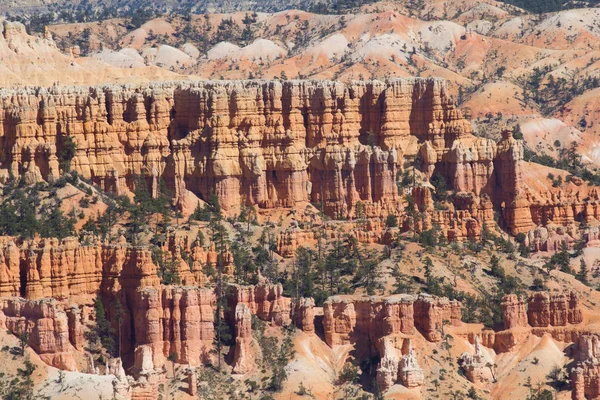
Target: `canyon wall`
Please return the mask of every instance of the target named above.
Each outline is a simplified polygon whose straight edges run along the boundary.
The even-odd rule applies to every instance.
[[[504,297],[501,304],[505,329],[494,334],[492,343],[488,341],[487,345],[494,348],[497,352],[505,352],[510,351],[525,341],[531,333],[540,337],[548,333],[556,340],[566,342],[576,342],[585,331],[582,326],[583,318],[582,306],[578,297],[574,292],[549,294],[545,292],[536,292],[526,300],[515,295],[508,295]]]
[[[65,149],[72,140],[77,148],[69,168],[105,190],[121,194],[134,189],[137,176],[143,176],[151,192],[156,194],[163,179],[180,207],[189,199],[188,191],[205,200],[214,191],[224,209],[234,211],[244,204],[266,208],[289,207],[310,202],[320,205],[329,216],[346,217],[355,215],[357,201],[363,203],[367,217],[385,217],[389,214],[402,215],[403,207],[396,181],[405,157],[419,155],[422,160],[419,167],[428,178],[437,172],[446,179],[450,189],[473,196],[462,196],[452,210],[431,212],[426,221],[417,223],[424,229],[435,224],[451,230],[450,237],[475,236],[484,224],[493,222],[492,202],[497,206],[505,204],[509,228],[516,232],[530,229],[531,216],[514,201],[515,190],[521,183],[522,143],[507,136],[499,143],[471,135],[470,124],[453,105],[443,79],[408,79],[356,82],[347,84],[325,81],[293,81],[177,82],[139,86],[26,88],[0,91],[0,148],[5,149],[0,166],[0,180],[23,178],[29,183],[45,180],[51,182],[59,178]]]
[[[325,342],[332,347],[360,342],[365,343],[371,343],[372,348],[366,350],[377,351],[376,344],[384,336],[395,334],[413,335],[416,328],[427,340],[435,342],[442,339],[443,324],[461,325],[461,306],[459,302],[422,294],[418,296],[406,295],[396,295],[385,297],[379,297],[335,296],[328,298],[323,307],[324,316],[323,323],[325,334]]]
[[[347,84],[328,81],[189,81],[160,83],[143,86],[116,86],[3,89],[0,94],[0,181],[23,178],[25,182],[56,181],[67,167],[116,195],[128,192],[143,181],[156,196],[163,180],[178,206],[195,207],[195,198],[208,199],[213,190],[226,212],[236,213],[242,205],[254,205],[262,208],[291,207],[311,202],[336,219],[356,216],[356,204],[361,201],[366,217],[387,217],[390,213],[401,217],[401,229],[425,230],[438,225],[450,241],[479,236],[483,225],[494,226],[494,209],[503,215],[502,227],[513,234],[526,233],[533,249],[551,251],[568,238],[555,235],[556,227],[565,227],[568,233],[579,223],[600,220],[599,192],[574,179],[575,190],[550,189],[544,193],[530,188],[524,175],[523,143],[505,131],[500,141],[472,136],[470,124],[454,106],[443,79],[402,78],[383,81],[358,81]],[[434,208],[428,188],[412,188],[422,218],[416,219],[404,210],[403,192],[397,185],[406,160],[419,159],[417,167],[427,179],[439,173],[456,195],[443,210]],[[74,157],[67,163],[63,156],[72,141],[76,147]],[[532,230],[537,227],[547,227],[552,232]],[[281,239],[292,243],[296,238]]]

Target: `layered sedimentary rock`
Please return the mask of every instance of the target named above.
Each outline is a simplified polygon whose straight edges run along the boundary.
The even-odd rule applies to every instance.
[[[442,337],[431,332],[431,328],[441,329],[444,323],[460,324],[460,303],[450,302],[446,299],[423,295],[416,296],[408,295],[394,295],[387,297],[379,297],[335,296],[328,298],[324,305],[323,311],[324,315],[323,322],[326,343],[332,347],[352,344],[355,348],[355,353],[360,357],[368,357],[378,353],[381,359],[377,369],[376,379],[382,391],[387,391],[393,384],[400,383],[409,388],[422,386],[424,379],[424,372],[419,366],[409,339],[415,333],[415,326],[428,340],[437,341]]]
[[[324,317],[323,322],[326,342],[332,347],[366,340],[374,345],[381,337],[394,334],[413,335],[415,326],[429,341],[441,341],[443,325],[447,323],[457,325],[461,323],[461,307],[459,302],[427,295],[412,296],[408,295],[394,295],[387,297],[374,297],[334,296],[327,299],[324,305]]]
[[[146,302],[140,310],[139,288],[160,290],[160,281],[157,272],[158,267],[153,263],[149,248],[131,246],[122,238],[111,244],[96,242],[89,244],[82,244],[72,237],[63,240],[49,239],[19,242],[6,237],[4,243],[0,245],[0,251],[4,257],[0,257],[0,296],[21,296],[28,299],[55,298],[66,300],[77,297],[80,305],[91,305],[93,297],[100,295],[105,301],[105,307],[114,329],[118,329],[115,312],[118,302],[124,310],[123,320],[133,319],[136,311],[146,312]],[[82,307],[67,307],[65,311],[69,322],[69,337],[74,347],[82,351],[84,343]],[[195,266],[191,269],[186,263],[181,268],[180,275],[188,286],[204,282],[202,270],[216,253],[203,251],[204,257],[192,258]],[[123,351],[131,350],[136,346],[125,339],[133,335],[132,324],[122,323]],[[154,295],[161,302],[170,300],[172,295],[163,293]],[[174,252],[174,260],[184,260]],[[184,295],[183,301],[193,301]],[[183,354],[181,359],[189,359],[187,355]],[[205,300],[209,302],[200,304],[210,306],[210,301]],[[194,244],[192,250],[199,248]],[[123,360],[128,364],[131,360]],[[180,349],[174,349],[178,354]],[[183,304],[184,309],[189,305]],[[137,335],[138,339],[144,337]]]
[[[197,396],[198,387],[196,370],[195,367],[189,367],[186,372],[187,376],[188,390],[188,394],[193,397]]]
[[[133,335],[135,339],[134,348],[134,368],[140,375],[164,366],[168,355],[174,354],[176,362],[193,366],[210,363],[211,357],[211,352],[213,348],[214,332],[214,305],[215,299],[213,290],[208,288],[165,286],[167,287],[142,287],[135,292],[135,297],[132,303],[134,330]]]
[[[249,307],[243,303],[238,303],[235,312],[235,342],[233,366],[233,373],[238,374],[244,374],[249,372],[254,368],[254,363],[252,345],[253,341],[251,323],[251,313]]]
[[[72,327],[63,306],[53,299],[48,299],[32,301],[19,298],[0,299],[0,326],[18,336],[23,337],[35,352],[40,355],[41,359],[48,364],[58,368],[73,371],[77,370],[77,365],[73,356],[71,344],[69,340]]]
[[[125,398],[129,398],[131,393],[130,390],[130,383],[128,378],[124,370],[121,358],[117,357],[116,358],[112,358],[107,361],[107,374],[111,374],[115,376],[115,380],[113,382],[114,393],[119,395]]]
[[[384,392],[391,388],[394,384],[398,383],[410,389],[418,388],[424,384],[425,376],[424,371],[419,366],[416,354],[412,346],[411,339],[406,339],[400,340],[401,348],[399,349],[397,345],[398,340],[392,336],[386,336],[381,339],[380,351],[382,356],[377,372],[376,378],[380,389]]]
[[[139,286],[157,286],[156,266],[152,262],[149,249],[141,247],[131,247],[123,237],[111,244],[97,242],[90,244],[79,243],[76,238],[32,240],[20,243],[9,237],[0,245],[0,296],[21,296],[28,299],[38,299],[48,297],[62,299],[82,295],[95,295],[102,292],[116,293],[121,289],[134,289]]]
[[[166,255],[170,256],[175,266],[175,271],[181,280],[181,284],[186,285],[203,284],[208,280],[204,272],[207,265],[209,264],[215,267],[219,256],[215,249],[214,243],[211,243],[207,248],[203,247],[197,239],[192,241],[186,234],[181,235],[176,231],[169,234],[164,249]],[[223,270],[225,274],[232,274],[234,269],[233,262],[233,256],[228,250],[223,255]],[[189,263],[184,260],[183,253],[189,255]]]
[[[597,334],[581,335],[577,343],[576,364],[571,373],[572,399],[577,400],[596,399],[600,398],[600,339]]]
[[[463,370],[468,380],[476,384],[486,384],[494,381],[490,364],[483,354],[479,336],[475,336],[474,353],[470,354],[466,352],[461,355],[459,360],[459,364]]]
[[[61,174],[59,159],[72,141],[77,148],[69,167],[106,190],[121,194],[134,189],[139,180],[134,176],[143,176],[151,194],[158,195],[161,179],[171,191],[175,204],[188,206],[189,192],[207,200],[213,190],[225,211],[236,212],[242,204],[266,208],[294,206],[312,202],[332,217],[354,217],[359,201],[368,217],[383,217],[405,213],[395,179],[406,156],[420,155],[420,168],[427,178],[438,172],[453,192],[474,195],[470,206],[454,201],[454,210],[434,211],[429,203],[426,221],[403,221],[408,226],[419,229],[422,223],[439,225],[450,239],[474,238],[485,224],[493,224],[493,208],[503,213],[506,229],[513,233],[526,233],[538,226],[554,225],[563,226],[600,219],[599,195],[582,184],[577,191],[537,193],[526,186],[523,174],[523,143],[505,131],[500,142],[472,136],[469,123],[453,105],[444,81],[430,78],[343,83],[327,81],[233,81],[172,82],[142,86],[61,87],[6,90],[0,93],[0,148],[7,149],[0,165],[0,180],[24,178],[26,182],[55,181]]]
[[[294,308],[294,313],[296,326],[300,329],[305,333],[310,335],[314,335],[315,331],[315,315],[314,310],[315,304],[314,299],[310,298],[300,298]]]
[[[556,294],[550,295],[544,292],[539,292],[534,294],[529,298],[527,315],[529,324],[533,327],[564,326],[568,324],[579,324],[583,318],[582,313],[577,295],[572,292],[565,294]]]
[[[428,340],[433,342],[442,340],[443,336],[443,327],[445,324],[458,325],[461,323],[461,303],[455,300],[450,301],[446,298],[435,297],[428,295],[420,295],[417,299],[414,304],[415,326],[423,335]]]
[[[245,304],[252,314],[264,321],[270,322],[277,326],[289,325],[291,322],[291,299],[283,296],[283,288],[281,284],[260,283],[254,286],[228,285],[227,299],[229,312],[228,318],[232,325],[235,320],[235,314],[233,311],[237,309],[238,304]]]
[[[403,350],[404,353],[400,361],[399,368],[399,377],[403,385],[409,388],[418,388],[424,384],[425,377],[423,369],[419,366],[416,354],[413,348],[411,340],[407,338]]]
[[[405,156],[419,153],[423,160],[422,169],[429,174],[440,170],[451,189],[476,195],[502,193],[497,199],[512,203],[511,192],[519,181],[522,146],[507,136],[501,143],[471,136],[469,123],[453,105],[443,80],[436,79],[397,79],[385,81],[354,82],[348,85],[326,81],[288,81],[184,82],[155,84],[144,87],[123,86],[31,88],[0,92],[0,147],[8,149],[0,167],[0,175],[3,179],[24,177],[27,181],[56,180],[60,175],[58,158],[71,140],[76,144],[76,154],[70,163],[71,169],[105,189],[120,194],[133,189],[136,182],[134,176],[144,176],[151,193],[157,195],[160,180],[164,180],[174,195],[174,201],[182,206],[188,190],[207,200],[213,190],[225,210],[235,210],[242,204],[264,207],[288,207],[308,202],[321,205],[327,214],[337,217],[353,216],[357,201],[362,203],[368,216],[385,216],[399,212],[403,209],[395,179]],[[468,215],[477,220],[479,215]]]
[[[398,378],[399,363],[400,362],[396,348],[393,342],[390,338],[384,337],[381,341],[380,347],[381,355],[381,359],[377,369],[376,380],[381,391],[385,392],[395,384]]]
[[[524,327],[528,326],[527,307],[526,302],[517,295],[511,294],[503,297],[501,305],[503,315],[504,327],[505,329],[509,329],[517,327]]]
[[[501,302],[504,324],[504,331],[495,332],[493,346],[497,352],[505,352],[510,351],[523,342],[532,334],[539,336],[549,333],[555,340],[570,342],[577,340],[581,334],[581,330],[578,326],[583,320],[583,314],[579,299],[574,292],[551,294],[543,292],[537,292],[529,297],[526,305],[525,301],[516,295],[505,295]]]

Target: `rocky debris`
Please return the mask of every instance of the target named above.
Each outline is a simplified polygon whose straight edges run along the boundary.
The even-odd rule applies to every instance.
[[[461,355],[459,359],[459,364],[463,370],[468,380],[476,384],[487,384],[495,381],[493,375],[490,365],[483,353],[479,337],[478,334],[475,338],[474,349],[474,353],[472,354],[466,352]]]
[[[249,307],[243,303],[238,303],[235,312],[235,342],[233,366],[233,374],[244,374],[250,372],[254,367],[253,353],[252,346],[253,341],[251,323],[251,315]]]

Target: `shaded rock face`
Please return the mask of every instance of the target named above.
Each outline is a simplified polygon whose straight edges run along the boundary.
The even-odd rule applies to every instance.
[[[582,309],[577,295],[573,292],[561,294],[550,294],[543,292],[537,292],[529,297],[526,305],[524,299],[512,294],[504,296],[501,304],[504,322],[504,331],[495,332],[492,345],[497,352],[505,352],[510,351],[523,342],[532,334],[540,337],[549,333],[555,340],[567,342],[577,341],[581,335],[581,330],[578,326],[583,320]]]
[[[442,330],[445,323],[456,325],[461,324],[461,306],[459,302],[423,294],[418,296],[404,295],[395,295],[387,297],[376,297],[333,296],[327,299],[323,307],[324,317],[323,321],[326,342],[331,347],[363,341],[375,344],[381,337],[393,334],[399,334],[412,335],[416,327],[427,340],[434,342],[442,340]]]
[[[556,294],[550,295],[543,292],[533,294],[529,299],[527,315],[529,324],[533,327],[564,326],[568,324],[579,324],[583,318],[578,298],[575,293],[571,292],[567,294]]]
[[[140,374],[147,374],[165,365],[167,358],[170,354],[175,354],[176,362],[193,366],[210,363],[214,337],[214,307],[215,299],[213,290],[208,288],[180,287],[167,286],[158,288],[144,287],[135,292],[133,318],[134,328],[134,370]]]
[[[426,295],[413,296],[409,295],[395,295],[387,297],[332,296],[326,301],[323,308],[324,317],[323,322],[326,343],[331,347],[353,344],[358,357],[369,357],[375,354],[379,355],[381,360],[377,370],[376,379],[381,390],[386,391],[397,382],[409,388],[420,387],[424,381],[424,372],[419,366],[409,338],[415,334],[415,327],[430,341],[440,341],[441,337],[429,330],[432,326],[441,329],[443,323],[448,322],[456,325],[460,324],[460,303],[449,302],[446,298],[437,298]],[[370,348],[364,346],[368,343],[372,344]],[[419,311],[427,315],[417,315]],[[456,305],[458,310],[452,310]],[[417,325],[416,320],[422,321]]]
[[[57,368],[72,371],[77,370],[77,365],[72,353],[72,346],[83,338],[71,337],[71,331],[78,331],[76,326],[79,322],[70,319],[62,306],[53,299],[30,301],[19,298],[6,298],[0,300],[0,322],[3,327],[18,336],[26,335],[28,344],[40,357],[46,363]],[[72,344],[69,339],[74,340]]]
[[[579,337],[576,348],[576,358],[577,362],[571,373],[572,399],[576,400],[595,399],[600,398],[600,337],[596,334],[584,334]]]

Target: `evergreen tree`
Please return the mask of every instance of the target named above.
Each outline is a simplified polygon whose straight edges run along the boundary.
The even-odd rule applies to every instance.
[[[376,289],[381,289],[379,261],[379,258],[372,252],[365,249],[361,251],[356,238],[352,237],[350,240],[354,258],[357,260],[357,270],[353,280],[359,287],[364,287],[368,295],[373,295]]]
[[[224,344],[228,343],[231,339],[231,334],[230,329],[224,318],[224,314],[226,313],[227,301],[223,279],[224,259],[227,250],[228,242],[228,233],[220,218],[220,212],[213,217],[209,227],[211,234],[211,239],[215,246],[215,250],[217,253],[217,259],[216,272],[217,276],[215,292],[216,296],[215,327],[215,346],[218,359],[218,363],[217,367],[219,371],[221,370],[222,356],[222,349]]]
[[[93,332],[93,339],[99,340],[101,345],[110,355],[114,355],[115,347],[115,342],[110,324],[107,318],[104,306],[100,296],[97,296],[94,300],[94,305],[96,321]]]
[[[584,259],[582,258],[581,257],[580,264],[580,270],[578,271],[576,275],[576,279],[577,279],[586,285],[590,284],[589,283],[587,276],[588,274],[588,270],[587,265]]]
[[[73,159],[76,153],[77,148],[72,136],[66,136],[62,138],[62,143],[61,148],[58,153],[59,168],[63,171],[63,173],[69,172],[71,160]]]

